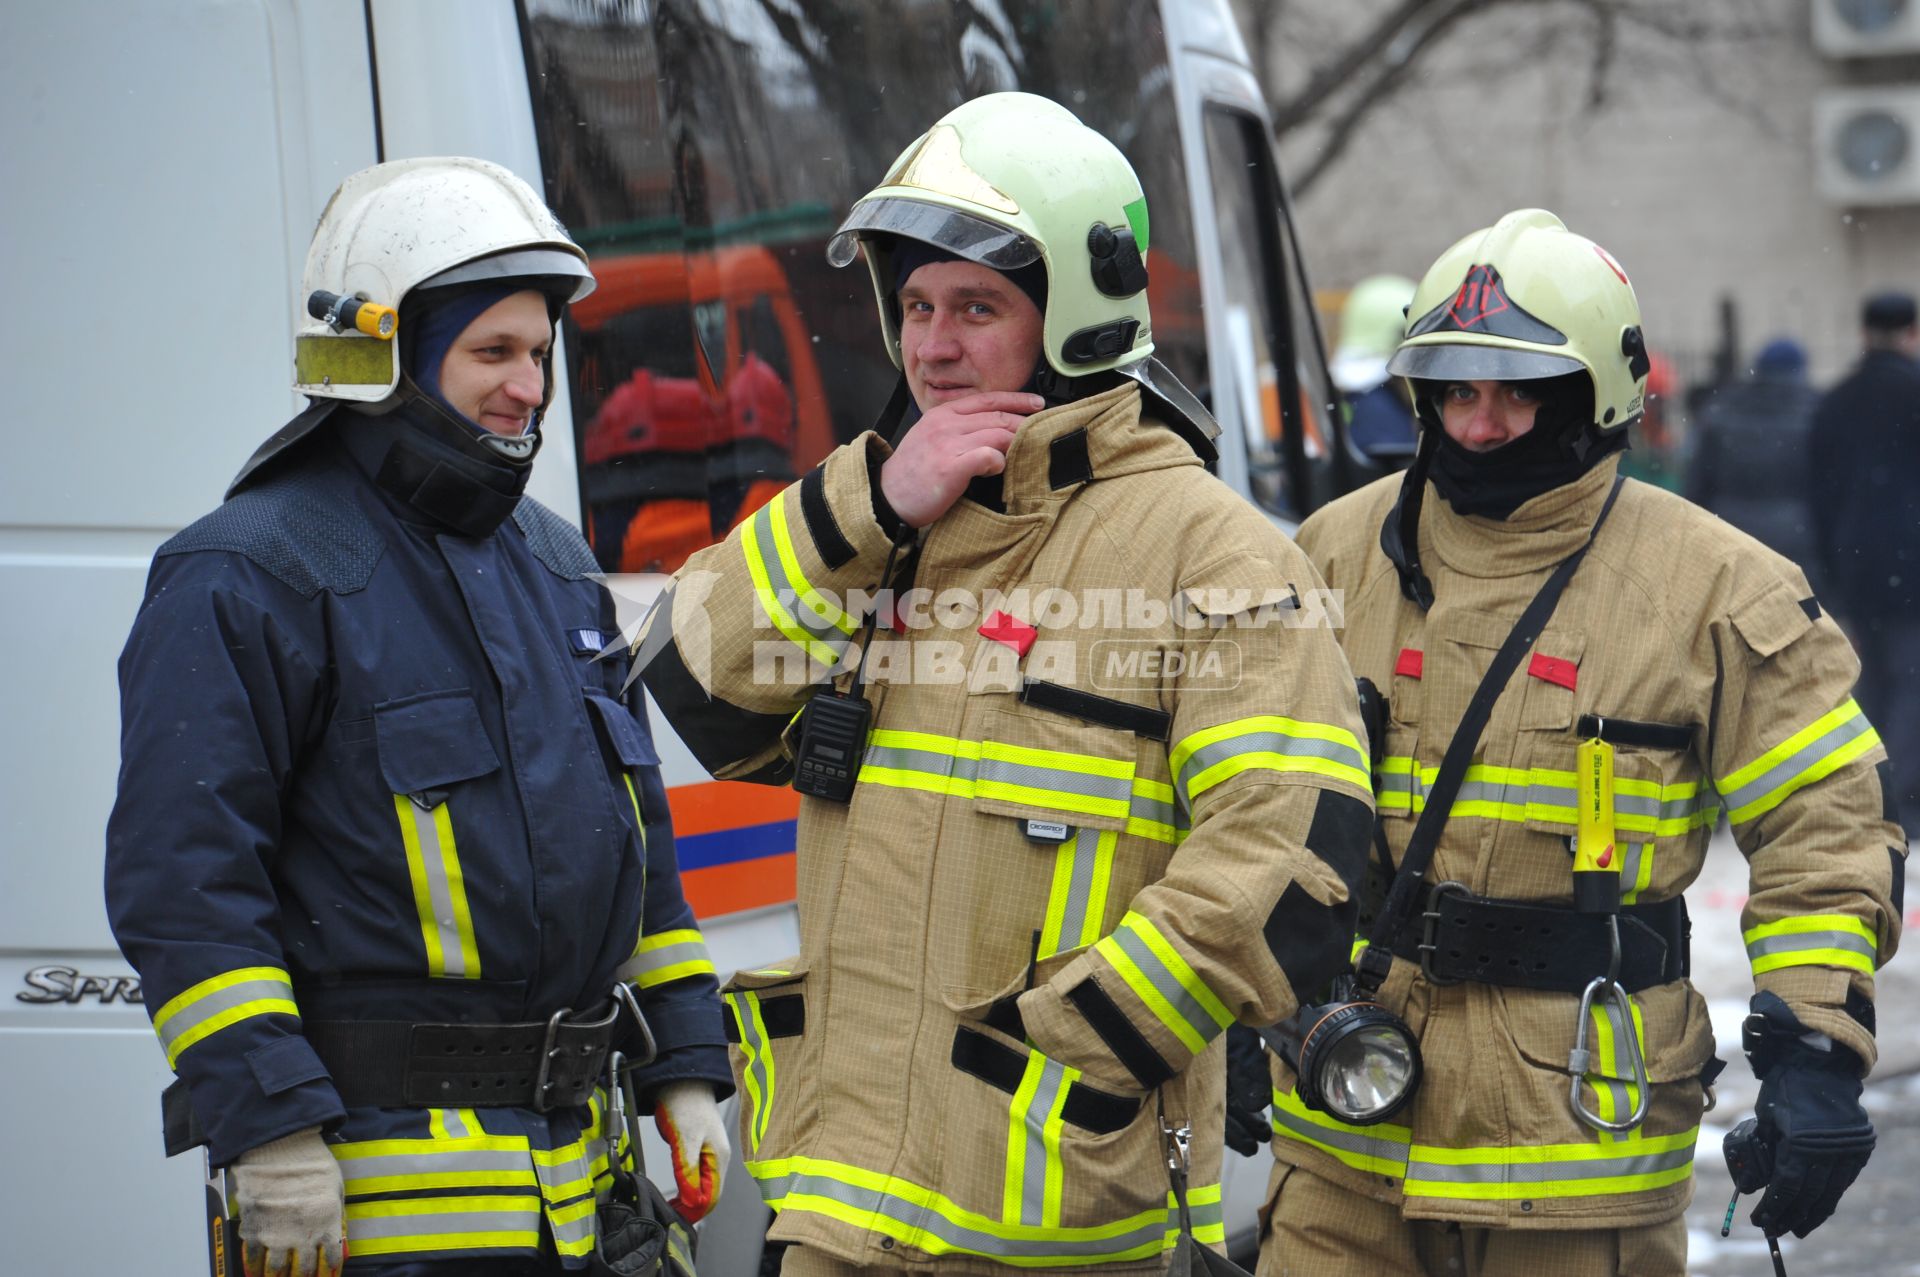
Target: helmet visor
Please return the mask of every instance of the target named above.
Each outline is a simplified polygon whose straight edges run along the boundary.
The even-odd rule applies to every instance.
[[[564,302],[578,301],[594,290],[597,281],[579,256],[558,249],[526,248],[494,254],[463,263],[434,275],[416,285],[421,289],[434,289],[456,285],[527,277],[530,287],[551,293]]]
[[[1484,345],[1455,344],[1403,345],[1387,364],[1387,371],[1393,375],[1417,379],[1444,381],[1469,381],[1478,380],[1511,381],[1544,379],[1587,370],[1581,361],[1570,356]]]
[[[860,240],[875,234],[890,234],[930,244],[970,261],[1001,271],[1015,270],[1042,259],[1039,246],[1017,231],[949,208],[901,198],[864,199],[855,206],[827,245],[828,263],[842,268],[854,261]]]

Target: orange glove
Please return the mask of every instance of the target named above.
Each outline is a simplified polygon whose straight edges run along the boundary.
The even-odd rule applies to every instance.
[[[655,1117],[656,1128],[670,1149],[677,1192],[672,1204],[675,1210],[691,1223],[703,1218],[717,1202],[732,1149],[710,1083],[689,1080],[666,1083],[658,1090]]]

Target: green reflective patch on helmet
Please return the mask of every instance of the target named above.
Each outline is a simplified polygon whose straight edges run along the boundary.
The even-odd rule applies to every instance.
[[[296,339],[296,383],[297,387],[342,386],[389,386],[394,380],[395,343],[366,337],[303,335]]]
[[[1149,243],[1149,219],[1146,201],[1143,195],[1142,198],[1128,203],[1125,207],[1125,213],[1137,247],[1143,256],[1147,252]]]

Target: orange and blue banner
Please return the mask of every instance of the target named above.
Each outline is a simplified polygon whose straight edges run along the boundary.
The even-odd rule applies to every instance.
[[[794,790],[734,782],[715,781],[668,788],[668,797],[683,888],[696,916],[705,921],[719,916],[793,901],[795,890],[795,853],[800,796]]]

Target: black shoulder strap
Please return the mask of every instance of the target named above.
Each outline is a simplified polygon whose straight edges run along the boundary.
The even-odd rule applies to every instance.
[[[1383,907],[1379,912],[1359,964],[1359,985],[1369,993],[1378,989],[1391,966],[1394,939],[1410,921],[1419,886],[1434,855],[1442,831],[1497,698],[1543,630],[1566,587],[1606,521],[1624,484],[1624,476],[1617,477],[1586,541],[1554,570],[1508,635],[1475,692],[1447,748]]]

